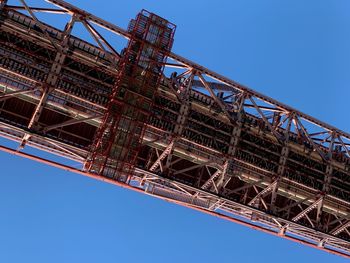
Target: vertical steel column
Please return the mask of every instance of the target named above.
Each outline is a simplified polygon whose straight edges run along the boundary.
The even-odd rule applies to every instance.
[[[136,161],[141,145],[145,129],[145,123],[147,123],[150,115],[150,110],[153,104],[154,95],[158,88],[164,68],[165,60],[171,49],[175,30],[175,26],[164,19],[156,15],[143,10],[138,15],[136,19],[131,21],[128,30],[131,36],[130,40],[127,47],[124,51],[119,63],[119,73],[114,87],[111,93],[109,103],[101,124],[96,134],[95,139],[92,145],[91,154],[85,165],[85,169],[98,174],[122,181],[126,181],[133,172]]]
[[[178,117],[174,129],[174,133],[173,146],[169,154],[168,155],[165,165],[165,169],[169,169],[171,165],[172,159],[172,154],[176,145],[177,139],[181,136],[189,114],[191,106],[190,103],[190,96],[192,84],[195,75],[193,71],[192,71],[190,75],[183,84],[184,86],[183,93],[181,97],[181,104]]]
[[[45,104],[51,92],[57,84],[58,76],[60,73],[65,59],[69,48],[68,43],[69,45],[69,37],[72,31],[74,24],[76,20],[76,15],[72,15],[71,20],[66,24],[65,29],[62,36],[61,43],[62,48],[60,48],[57,52],[49,73],[44,83],[42,83],[42,92],[41,97],[33,113],[28,125],[28,129],[35,129],[38,127],[35,127],[45,106]],[[23,137],[22,141],[19,148],[22,149],[30,138],[30,134],[26,133]]]
[[[324,200],[329,191],[329,187],[332,179],[333,169],[332,160],[333,162],[333,154],[335,137],[337,136],[335,132],[333,130],[331,133],[331,140],[329,144],[328,152],[327,157],[327,163],[322,191],[322,195],[323,195],[322,201],[318,204],[317,208],[316,219],[316,227],[322,230],[326,226],[322,224],[321,219],[323,208]],[[325,244],[321,244],[322,246]]]
[[[288,147],[289,139],[289,135],[293,117],[293,113],[288,117],[288,121],[286,129],[284,133],[283,147],[282,148],[279,160],[279,164],[278,165],[276,183],[273,188],[272,191],[270,206],[270,210],[272,213],[276,213],[276,207],[275,205],[277,197],[278,188],[284,174],[285,170],[285,168],[289,154],[289,145]]]
[[[234,157],[237,151],[238,144],[240,139],[243,126],[244,110],[244,102],[246,98],[246,94],[242,93],[238,100],[236,102],[237,107],[237,111],[236,122],[233,128],[231,135],[230,144],[228,150],[228,156],[232,156],[232,158]],[[231,178],[227,178],[228,173],[229,174],[233,175],[234,171],[234,160],[229,157],[228,158],[225,163],[224,167],[224,171],[219,179],[219,184],[218,186],[219,192],[223,186],[224,188]]]

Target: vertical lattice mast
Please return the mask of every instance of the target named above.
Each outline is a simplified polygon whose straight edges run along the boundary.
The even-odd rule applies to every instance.
[[[133,172],[134,167],[140,148],[145,128],[145,124],[148,120],[155,93],[159,86],[166,58],[172,47],[175,30],[175,25],[160,17],[145,10],[143,10],[137,15],[136,19],[130,22],[128,30],[131,36],[127,47],[123,52],[122,57],[119,63],[119,73],[114,87],[111,94],[104,117],[96,135],[89,160],[86,162],[85,167],[89,171],[120,180],[125,180],[129,174]]]

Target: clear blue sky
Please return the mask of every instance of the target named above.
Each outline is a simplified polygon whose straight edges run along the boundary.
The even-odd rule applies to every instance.
[[[33,262],[37,263],[104,262],[272,262],[319,262],[336,263],[347,262],[345,259],[259,232],[182,207],[77,175],[65,172],[27,160],[0,153],[0,262],[9,263]],[[233,79],[349,132],[350,126],[347,106],[350,94],[350,18],[349,14],[350,4],[349,0],[295,0],[281,1],[277,0],[177,1],[114,1],[110,0],[88,1],[78,0],[75,4],[125,28],[129,20],[140,10],[144,8],[164,16],[178,26],[175,40],[174,51]]]

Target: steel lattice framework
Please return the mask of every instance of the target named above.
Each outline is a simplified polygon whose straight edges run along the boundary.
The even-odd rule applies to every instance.
[[[19,142],[19,149],[0,147],[3,151],[22,156],[160,198],[214,215],[263,231],[349,258],[350,253],[350,134],[338,129],[242,85],[180,56],[170,52],[172,33],[160,28],[166,24],[173,30],[167,21],[151,13],[142,13],[159,28],[150,30],[155,36],[142,38],[134,32],[147,30],[133,21],[128,31],[61,0],[51,0],[39,7],[31,7],[23,0],[15,7],[4,0],[0,0],[0,136]],[[69,159],[81,164],[79,169],[20,151],[28,145]],[[61,17],[69,20],[62,30],[40,19],[40,13],[51,13],[57,20]],[[83,25],[93,41],[86,41],[71,32],[77,24]],[[112,35],[129,41],[128,49],[123,50],[108,39]],[[129,169],[117,168],[120,162],[129,164]],[[133,161],[127,161],[127,149],[133,157]],[[169,46],[165,50],[159,42]],[[122,142],[120,133],[128,144]],[[152,16],[160,20],[156,23]]]

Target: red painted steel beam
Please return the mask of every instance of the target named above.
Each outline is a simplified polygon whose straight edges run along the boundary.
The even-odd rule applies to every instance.
[[[75,173],[88,177],[101,181],[115,185],[120,187],[156,197],[163,200],[183,206],[189,208],[223,219],[248,227],[252,229],[260,231],[276,236],[280,237],[314,248],[336,255],[341,256],[345,258],[350,259],[350,254],[342,253],[342,252],[323,247],[317,246],[316,244],[290,236],[282,235],[276,232],[248,222],[235,218],[230,217],[226,215],[211,211],[206,210],[198,207],[175,200],[168,198],[150,194],[139,188],[135,187],[98,175],[86,172],[70,166],[66,165],[33,155],[26,153],[17,151],[13,149],[4,146],[0,146],[0,151],[2,151],[13,155],[23,157],[35,161],[61,169],[67,171]]]

